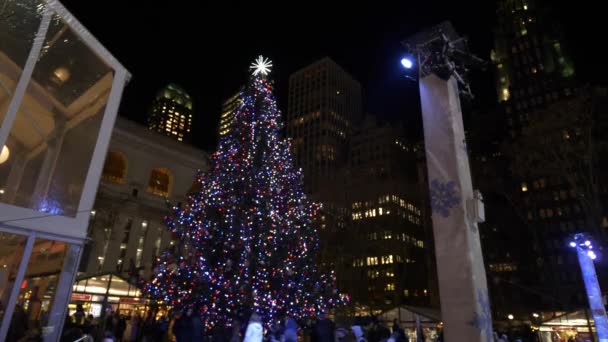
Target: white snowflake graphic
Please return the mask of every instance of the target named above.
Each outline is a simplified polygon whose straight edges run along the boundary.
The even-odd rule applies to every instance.
[[[450,181],[446,183],[443,183],[436,179],[431,181],[430,190],[431,208],[433,212],[438,214],[446,218],[450,215],[450,209],[460,203],[460,199],[456,191],[454,182]]]
[[[488,296],[487,296],[486,292],[481,289],[477,289],[477,302],[479,309],[480,307],[481,312],[473,312],[473,319],[468,323],[477,329],[482,331],[485,338],[489,341],[492,335],[492,330],[493,324],[491,314],[491,310]]]

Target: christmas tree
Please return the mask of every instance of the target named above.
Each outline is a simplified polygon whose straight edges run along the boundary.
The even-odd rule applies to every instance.
[[[317,269],[318,234],[311,223],[320,206],[309,201],[303,191],[303,178],[300,170],[295,167],[290,151],[290,142],[280,137],[282,121],[272,90],[272,85],[267,76],[272,64],[261,56],[251,66],[253,71],[249,81],[240,94],[240,104],[233,113],[233,124],[231,132],[220,140],[217,152],[212,157],[211,171],[197,175],[201,190],[189,196],[187,204],[175,209],[174,215],[166,218],[167,226],[180,241],[173,250],[165,252],[157,261],[152,280],[146,284],[145,291],[150,297],[162,301],[178,310],[190,307],[199,312],[207,328],[228,325],[238,316],[256,312],[262,316],[266,324],[286,315],[299,319],[314,316],[348,299],[337,293],[334,274],[321,274]]]

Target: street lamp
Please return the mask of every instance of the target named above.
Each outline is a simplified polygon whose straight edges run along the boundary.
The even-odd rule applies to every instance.
[[[3,145],[0,154],[0,164],[2,164],[7,161],[10,155],[10,151],[8,147],[5,145]]]
[[[406,69],[412,69],[414,63],[411,57],[407,56],[409,57],[403,57],[401,60],[401,65]]]
[[[598,257],[594,251],[591,239],[584,233],[579,233],[574,235],[572,240],[569,244],[571,247],[576,249],[580,267],[584,282],[591,312],[594,320],[597,334],[600,342],[608,342],[608,320],[603,303],[601,290],[598,281],[593,261]]]
[[[510,314],[506,317],[510,320],[513,320],[514,319],[514,315]]]

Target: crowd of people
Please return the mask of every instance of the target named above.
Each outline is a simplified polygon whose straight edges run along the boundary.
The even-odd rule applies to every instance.
[[[119,312],[109,312],[102,321],[95,320],[92,315],[86,315],[81,305],[74,314],[67,317],[62,336],[62,341],[105,342],[263,342],[418,342],[444,342],[441,331],[435,336],[424,336],[422,329],[417,329],[415,338],[411,340],[396,319],[390,328],[373,316],[353,318],[352,324],[337,324],[323,314],[312,320],[298,321],[291,317],[284,317],[265,324],[261,316],[256,313],[251,314],[248,319],[236,319],[227,326],[206,329],[198,312],[191,309],[171,312],[166,316],[157,315],[156,312],[151,312],[144,318],[138,315],[127,317]],[[494,333],[494,342],[519,342],[538,341],[538,336],[523,338],[519,334],[511,340],[503,333]],[[18,341],[19,331],[13,330],[8,333],[12,341]],[[578,342],[584,340],[577,337],[567,341]]]
[[[66,318],[63,330],[61,337],[61,341],[70,342],[78,340],[85,342],[101,341],[106,342],[137,342],[141,341],[152,342],[170,342],[175,340],[171,336],[167,336],[169,321],[168,317],[162,316],[157,320],[151,311],[144,320],[140,315],[136,314],[130,317],[125,316],[118,311],[109,311],[103,321],[95,320],[92,315],[85,315],[83,308],[79,305],[73,315]]]
[[[245,342],[260,342],[264,341],[275,342],[296,342],[300,340],[316,342],[410,342],[406,333],[399,325],[397,321],[393,322],[392,330],[380,323],[374,316],[367,319],[360,317],[354,319],[352,326],[348,327],[336,324],[324,315],[322,314],[314,321],[310,321],[302,322],[301,328],[298,324],[295,319],[288,317],[282,320],[277,320],[271,324],[264,335],[263,325],[259,315],[254,313],[249,320],[243,336],[237,335],[231,337],[230,342],[242,341]],[[238,328],[232,332],[238,335]],[[297,339],[299,335],[302,339]]]
[[[78,340],[86,342],[100,341],[107,342],[211,342],[295,342],[299,341],[320,342],[410,342],[404,330],[395,321],[391,330],[373,318],[356,318],[351,326],[338,325],[323,314],[313,320],[298,322],[292,317],[277,319],[268,325],[264,324],[261,316],[254,312],[248,320],[236,319],[228,326],[206,329],[198,313],[191,309],[175,312],[157,319],[152,311],[144,320],[139,316],[126,317],[118,312],[109,312],[101,324],[90,315],[85,315],[83,308],[80,305],[72,316],[68,316],[62,335],[62,341],[73,341]]]

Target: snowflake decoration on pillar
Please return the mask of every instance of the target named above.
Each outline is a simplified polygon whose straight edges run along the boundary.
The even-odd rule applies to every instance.
[[[269,73],[272,66],[273,66],[271,61],[267,58],[266,58],[261,55],[250,65],[250,69],[253,70],[253,75],[257,75],[260,74],[264,76],[265,76]]]
[[[477,304],[479,308],[480,312],[474,312],[473,317],[469,324],[482,332],[484,336],[488,340],[491,338],[492,334],[493,321],[492,320],[489,299],[486,293],[481,289],[477,289]]]
[[[460,203],[460,199],[456,191],[454,182],[450,181],[446,183],[443,183],[436,179],[431,181],[430,190],[431,208],[433,212],[438,214],[445,218],[449,217],[449,210],[455,206]]]

